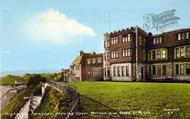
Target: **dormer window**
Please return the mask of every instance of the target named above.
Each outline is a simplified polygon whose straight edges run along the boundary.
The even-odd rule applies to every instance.
[[[153,39],[153,44],[162,44],[163,42],[163,38],[161,37],[156,37],[154,38]]]
[[[181,33],[178,33],[177,38],[177,40],[185,40],[190,38],[189,36],[189,32],[185,32]]]

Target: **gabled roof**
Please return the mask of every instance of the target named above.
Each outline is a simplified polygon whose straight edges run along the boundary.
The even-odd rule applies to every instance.
[[[71,65],[81,64],[82,60],[82,57],[84,56],[77,56],[73,61]]]
[[[95,52],[90,53],[86,53],[84,52],[75,58],[70,66],[73,66],[78,64],[82,64],[82,61],[86,59],[87,58],[92,58],[103,57],[103,53],[96,54]]]

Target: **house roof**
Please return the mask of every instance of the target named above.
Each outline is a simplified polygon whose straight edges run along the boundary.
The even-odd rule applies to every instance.
[[[93,53],[84,53],[80,55],[75,58],[70,66],[73,66],[78,64],[82,64],[82,60],[84,60],[86,58],[90,58],[103,57],[103,53],[96,54],[95,52]]]
[[[77,56],[73,61],[71,65],[81,64],[82,58],[84,56]]]

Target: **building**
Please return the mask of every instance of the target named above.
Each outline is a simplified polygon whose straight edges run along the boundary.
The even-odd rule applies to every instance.
[[[168,79],[177,80],[189,80],[190,82],[190,28],[186,29],[182,29],[161,33],[163,34],[151,35],[149,36],[147,40],[147,45],[146,50],[148,59],[147,62],[147,78],[149,79],[162,80]]]
[[[167,32],[160,34],[152,35],[152,33],[147,33],[137,26],[138,27],[133,27],[109,33],[104,33],[104,80],[123,81],[136,81],[161,80],[165,80],[169,79],[174,80],[190,80],[190,29],[181,29]]]
[[[103,55],[102,53],[98,54],[97,54],[94,52],[90,53],[86,53],[82,51],[81,50],[79,56],[77,56],[73,62],[70,67],[71,73],[71,80],[76,80],[81,81],[86,80],[90,81],[95,80],[103,80]]]
[[[69,69],[61,69],[61,70],[54,74],[55,81],[56,80],[67,82],[69,79],[70,73],[71,73]]]
[[[104,36],[104,80],[125,81],[138,81],[145,80],[146,78],[145,73],[146,75],[146,45],[148,34],[139,27],[137,26],[109,33],[105,33]]]

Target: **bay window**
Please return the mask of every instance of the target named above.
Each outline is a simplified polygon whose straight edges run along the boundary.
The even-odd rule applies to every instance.
[[[180,76],[181,75],[190,75],[190,62],[185,62],[181,63],[176,63],[175,66],[175,74]]]
[[[190,56],[190,46],[180,46],[182,47],[177,47],[174,49],[175,57],[176,58],[189,58]]]

